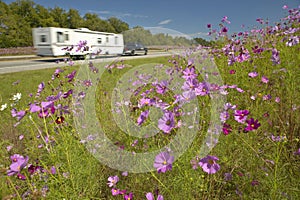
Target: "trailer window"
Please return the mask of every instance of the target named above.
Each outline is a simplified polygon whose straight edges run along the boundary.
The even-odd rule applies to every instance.
[[[109,41],[109,37],[106,37],[106,43],[110,42]]]
[[[65,34],[65,41],[69,41],[69,34]]]
[[[57,32],[57,42],[64,42],[64,36],[62,32]]]
[[[97,40],[98,44],[101,44],[102,42],[102,38],[98,38]]]
[[[115,39],[115,43],[117,46],[118,42],[118,37],[116,35]]]
[[[46,35],[40,35],[40,42],[42,43],[46,42]]]

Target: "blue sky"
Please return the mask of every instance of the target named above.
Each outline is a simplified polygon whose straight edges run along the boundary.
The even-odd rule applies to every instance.
[[[211,0],[207,1],[195,0],[174,0],[170,1],[162,0],[79,0],[68,1],[56,0],[32,0],[36,3],[42,5],[47,8],[51,8],[57,6],[67,10],[71,8],[79,10],[82,16],[88,12],[98,14],[100,18],[105,19],[114,16],[129,24],[130,27],[138,26],[149,27],[161,27],[174,30],[182,33],[196,37],[203,37],[207,32],[206,24],[209,23],[218,26],[223,16],[227,16],[231,23],[229,26],[229,32],[236,32],[241,30],[241,24],[251,28],[257,25],[256,18],[269,19],[271,23],[278,21],[288,13],[282,9],[282,5],[288,5],[290,9],[300,6],[300,1],[296,0]],[[5,3],[9,3],[14,2],[14,0],[4,0]]]

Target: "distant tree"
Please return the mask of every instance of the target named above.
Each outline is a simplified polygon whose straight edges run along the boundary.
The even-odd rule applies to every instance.
[[[69,10],[67,14],[67,20],[68,28],[78,28],[83,26],[83,20],[80,15],[78,10],[73,9],[69,9]]]
[[[212,46],[213,45],[213,41],[208,41],[202,38],[194,38],[195,41],[199,44],[203,46]]]
[[[129,25],[126,23],[115,17],[112,17],[107,20],[115,30],[116,33],[121,33],[125,31],[129,30]]]
[[[50,14],[54,20],[54,21],[57,25],[57,27],[60,27],[65,28],[69,27],[68,24],[68,14],[64,9],[57,7],[52,8],[54,9],[50,8],[49,10]]]
[[[36,14],[37,18],[35,24],[32,24],[31,27],[50,27],[54,26],[55,27],[59,25],[55,20],[53,16],[47,9],[40,5],[37,5],[35,9],[36,10]]]

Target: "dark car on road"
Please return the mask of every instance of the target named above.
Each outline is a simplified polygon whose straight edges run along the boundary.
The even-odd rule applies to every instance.
[[[148,51],[148,48],[143,45],[144,44],[138,43],[127,43],[129,44],[125,44],[124,50],[123,54],[128,55],[133,55],[140,54],[147,55]]]

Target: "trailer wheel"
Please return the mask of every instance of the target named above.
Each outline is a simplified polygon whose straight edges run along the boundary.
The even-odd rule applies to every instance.
[[[135,56],[135,51],[133,49],[131,52],[132,57],[134,54]]]

